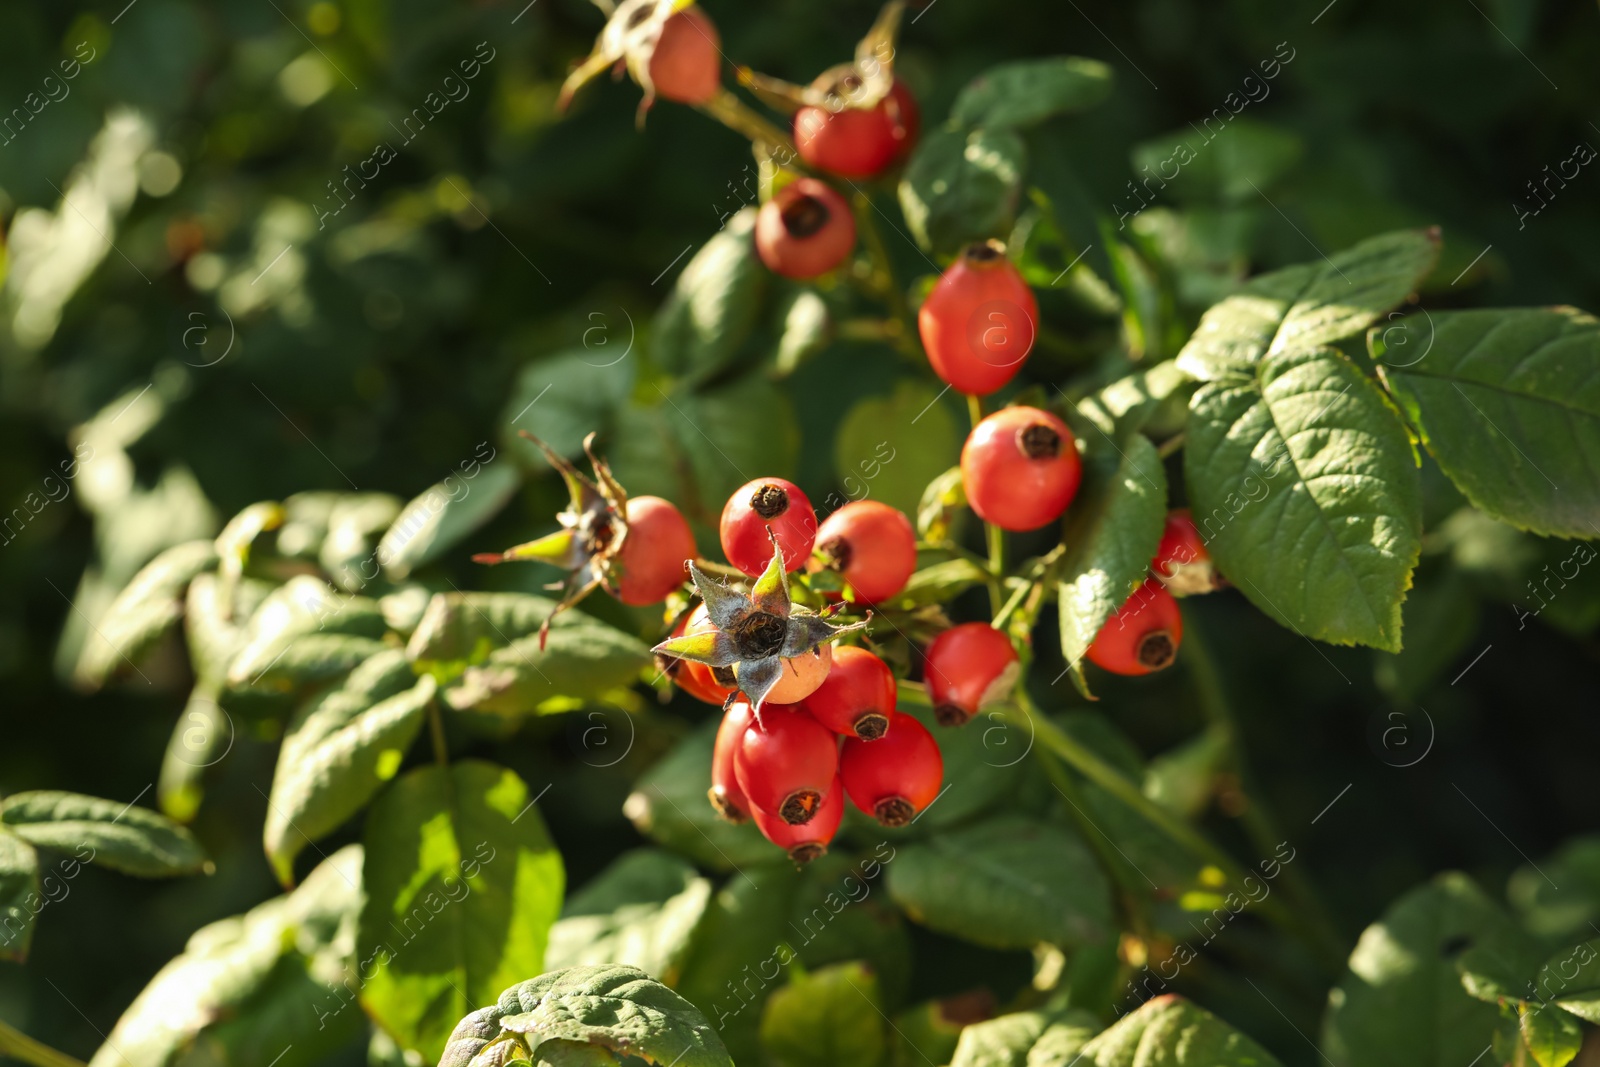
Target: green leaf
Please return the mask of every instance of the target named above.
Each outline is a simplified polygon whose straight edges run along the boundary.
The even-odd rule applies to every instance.
[[[360,592],[379,574],[380,563],[376,555],[377,540],[392,526],[403,504],[397,497],[383,493],[340,493],[329,510],[327,532],[318,555],[321,566],[333,579],[335,585],[348,592]]]
[[[279,881],[288,886],[293,882],[293,863],[303,847],[329,834],[368,803],[395,773],[421,728],[426,707],[436,689],[432,677],[417,678],[401,650],[387,648],[361,663],[346,677],[340,687],[308,701],[291,720],[281,748],[269,799],[264,830],[264,847]]]
[[[1600,937],[1561,950],[1550,957],[1538,970],[1530,984],[1534,999],[1554,1002],[1589,1022],[1600,1023]],[[1518,987],[1517,994],[1526,996],[1530,993],[1529,987]]]
[[[493,1007],[481,1009],[462,1019],[451,1036],[439,1067],[467,1067],[491,1042],[504,1041],[514,1046],[518,1058],[554,1064],[587,1062],[561,1058],[563,1044],[589,1045],[665,1067],[732,1067],[732,1059],[703,1015],[692,1005],[638,968],[621,965],[567,968],[506,988]]]
[[[495,516],[516,493],[521,483],[521,473],[508,462],[479,468],[469,478],[452,474],[415,498],[405,506],[379,542],[376,558],[392,581],[404,580],[418,567],[436,558]]]
[[[1029,1011],[1008,1014],[967,1026],[962,1031],[949,1067],[1064,1067],[1072,1063],[1084,1044],[1101,1029],[1094,1015],[1081,1011],[1057,1012]]]
[[[585,337],[595,342],[592,346],[569,349],[531,361],[521,369],[502,414],[499,435],[500,446],[526,468],[540,473],[550,469],[543,452],[532,442],[519,436],[521,431],[529,431],[550,445],[558,454],[575,459],[582,456],[582,442],[591,431],[604,434],[626,402],[634,386],[637,358],[629,358],[633,349],[629,339],[620,336],[623,329],[634,332],[631,321],[612,324],[606,312],[592,312],[602,320],[585,330]]]
[[[1581,1048],[1584,1038],[1582,1024],[1574,1016],[1554,1005],[1532,1005],[1523,1011],[1520,1020],[1521,1036],[1539,1067],[1564,1067],[1576,1057]]]
[[[91,1062],[91,1067],[119,1067],[204,1062],[227,1067],[308,1067],[322,1061],[366,1028],[361,1012],[352,1006],[359,978],[351,952],[361,893],[361,848],[352,844],[322,862],[293,893],[267,901],[245,914],[210,923],[191,936],[183,953],[165,965],[125,1011]]]
[[[570,698],[589,699],[629,683],[651,662],[648,648],[635,638],[578,611],[560,612],[551,622],[545,647],[540,647],[539,629],[556,605],[546,598],[518,593],[451,593],[435,595],[407,644],[407,654],[417,669],[432,674],[440,684],[441,696],[450,707],[516,715],[538,712],[542,703],[556,698],[561,711],[570,708]]]
[[[928,384],[902,379],[888,397],[863,397],[845,413],[834,441],[834,464],[845,499],[830,496],[827,502],[830,510],[848,501],[870,498],[910,514],[916,511],[925,486],[945,470],[948,458],[959,453],[963,437],[947,407],[936,402],[941,392]]]
[[[1386,366],[1382,335],[1375,331],[1369,340],[1382,376],[1446,474],[1475,506],[1521,529],[1562,537],[1600,538],[1600,320],[1573,308],[1449,311],[1432,316],[1432,343],[1421,358]]]
[[[650,350],[655,362],[669,374],[700,381],[727,367],[734,359],[759,319],[769,274],[756,255],[753,236],[757,210],[748,207],[731,217],[723,228],[695,253],[677,278],[672,292],[656,316]]]
[[[1330,994],[1322,1047],[1336,1067],[1457,1067],[1481,1054],[1496,1023],[1499,1009],[1473,998],[1463,988],[1457,973],[1457,958],[1469,950],[1512,961],[1525,960],[1531,947],[1525,934],[1463,874],[1447,873],[1401,897],[1362,935],[1349,960],[1349,970]]]
[[[923,606],[947,604],[963,591],[986,582],[988,571],[962,556],[919,568],[913,573],[900,593],[880,603],[878,607],[892,610],[907,611]]]
[[[670,400],[663,400],[664,416],[680,452],[687,460],[687,468],[675,472],[684,489],[719,514],[723,503],[733,491],[753,477],[791,474],[798,459],[800,443],[799,425],[790,398],[765,376],[747,376],[709,392],[676,395]]]
[[[487,762],[467,760],[444,767],[421,767],[396,780],[372,807],[366,830],[365,899],[360,922],[359,957],[374,964],[360,994],[364,1009],[406,1047],[417,1050],[429,1061],[437,1060],[456,1021],[475,1004],[487,1002],[518,975],[541,972],[549,929],[559,913],[565,870],[525,784],[513,771]]]
[[[1195,387],[1194,380],[1171,359],[1129,375],[1085,398],[1076,405],[1076,410],[1105,434],[1119,440],[1143,429],[1152,421],[1175,423],[1179,428],[1187,409],[1187,402]]]
[[[157,812],[110,800],[57,791],[36,791],[11,794],[0,805],[0,825],[36,846],[78,852],[87,846],[92,855],[78,858],[133,875],[148,877],[172,876],[211,871],[212,864],[190,832]]]
[[[74,677],[80,684],[96,689],[119,673],[133,673],[142,656],[182,617],[185,591],[192,578],[215,567],[218,557],[213,541],[199,539],[168,548],[143,567],[98,618],[85,637]]]
[[[1209,1013],[1173,993],[1151,999],[1082,1047],[1084,1066],[1103,1067],[1281,1067],[1280,1062],[1256,1042]]]
[[[1537,867],[1528,864],[1513,872],[1506,895],[1523,923],[1535,936],[1551,942],[1570,941],[1591,931],[1590,923],[1600,923],[1600,835],[1584,835],[1565,841],[1552,856],[1541,858]]]
[[[809,974],[796,974],[787,985],[774,991],[765,1004],[760,1025],[760,1041],[770,1061],[780,1067],[879,1067],[887,1053],[885,1022],[876,974],[862,962],[849,962],[826,967]]]
[[[1007,235],[1014,221],[1028,156],[1022,138],[1011,129],[962,130],[941,129],[926,134],[911,158],[899,186],[899,202],[912,235],[924,250],[951,255],[968,242]]]
[[[996,128],[1033,126],[1052,117],[1091,109],[1109,97],[1112,87],[1112,71],[1105,63],[1081,57],[1061,56],[1042,59],[1013,61],[992,67],[966,85],[951,109],[951,122],[958,126]]]
[[[1421,508],[1419,477],[1404,429],[1375,386],[1335,350],[1278,353],[1252,365],[1253,377],[1208,383],[1195,394],[1191,406],[1185,468],[1195,522],[1218,567],[1261,610],[1298,633],[1337,644],[1363,643],[1391,652],[1401,648],[1401,606],[1420,552]]]
[[[270,688],[291,688],[296,672],[286,669],[282,663],[290,647],[302,638],[350,636],[377,640],[388,628],[376,600],[348,595],[309,575],[299,575],[271,592],[258,606],[244,629],[239,648],[227,668],[227,683],[232,686],[246,687],[261,685]],[[296,655],[302,666],[314,672],[318,658],[337,654],[337,643],[313,642]]]
[[[709,904],[712,890],[710,881],[698,875],[692,866],[668,852],[652,849],[638,849],[624,853],[568,900],[559,921],[551,929],[545,965],[552,970],[582,964],[631,963],[673,985],[692,938]]]
[[[1302,138],[1276,126],[1241,116],[1234,118],[1219,134],[1208,127],[1186,126],[1137,144],[1131,152],[1132,167],[1147,195],[1155,189],[1178,201],[1238,204],[1256,200],[1296,164],[1304,153]]]
[[[716,724],[714,717],[700,726],[639,777],[622,810],[641,834],[711,870],[728,871],[771,859],[771,847],[750,822],[734,825],[718,817],[707,799]]]
[[[0,829],[0,959],[24,962],[30,949],[35,917],[45,904],[40,892],[37,855],[33,847],[15,835]]]
[[[1468,652],[1469,646],[1478,631],[1482,614],[1478,598],[1460,572],[1452,568],[1427,574],[1409,594],[1403,608],[1405,647],[1399,654],[1376,654],[1373,677],[1380,688],[1402,705],[1414,702]],[[1396,766],[1422,754],[1415,746],[1411,750],[1393,749],[1386,743],[1386,761]],[[1410,740],[1402,729],[1390,737],[1399,746]]]
[[[832,337],[833,327],[829,309],[825,301],[811,288],[798,288],[790,295],[782,307],[782,325],[775,357],[775,370],[781,376],[790,374],[803,362],[826,347]]]
[[[1434,267],[1439,243],[1437,231],[1407,230],[1370,238],[1328,259],[1290,267],[1255,278],[1235,294],[1209,309],[1178,357],[1179,367],[1202,381],[1249,373],[1265,356],[1311,350],[1357,334],[1407,298]]]
[[[1091,851],[1076,835],[1061,827],[1016,816],[1002,816],[903,847],[888,871],[888,891],[911,919],[938,931],[994,948],[1027,949],[1041,941],[1064,945],[1098,944],[1114,934],[1110,887]]]
[[[1068,547],[1057,568],[1061,647],[1066,663],[1078,665],[1103,625],[1144,582],[1161,539],[1167,508],[1167,488],[1164,470],[1154,445],[1142,435],[1132,434],[1121,448],[1105,435],[1091,435],[1083,441],[1084,481],[1067,519],[1063,542]]]

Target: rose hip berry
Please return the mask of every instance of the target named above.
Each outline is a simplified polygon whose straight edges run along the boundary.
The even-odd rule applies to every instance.
[[[898,81],[887,95],[871,107],[850,106],[863,92],[863,82],[852,64],[826,70],[811,87],[828,94],[831,107],[804,106],[795,114],[793,130],[796,147],[803,161],[817,169],[848,178],[875,177],[908,151],[916,135],[919,118],[913,97]]]
[[[620,573],[615,592],[623,603],[637,606],[659,603],[686,581],[684,562],[697,554],[694,538],[687,521],[674,505],[659,496],[629,497],[626,507],[628,534],[617,557]]]
[[[816,548],[827,558],[824,565],[840,572],[859,600],[871,603],[888,599],[901,591],[916,567],[916,535],[908,518],[898,510],[880,502],[864,500],[845,504],[823,521],[816,533]]]
[[[936,637],[926,650],[924,679],[940,725],[951,726],[963,724],[983,708],[1008,696],[1015,684],[1020,671],[1019,659],[1008,638],[984,622],[972,622],[955,626]]]
[[[765,697],[765,704],[789,705],[797,703],[811,696],[824,682],[829,675],[833,664],[834,650],[830,644],[822,644],[814,651],[781,660],[782,676]]]
[[[805,565],[811,553],[817,528],[817,521],[809,499],[796,485],[781,478],[767,478],[751,481],[734,492],[724,506],[720,524],[720,539],[725,556],[734,567],[753,578],[759,576],[773,556],[773,548],[768,529],[776,536],[786,570],[793,571]]]
[[[714,668],[694,661],[658,653],[657,659],[658,667],[680,688],[693,697],[707,703],[720,706],[738,689],[732,670],[726,668]],[[690,634],[707,632],[715,628],[702,601],[675,627],[669,636],[675,638]]]
[[[764,708],[759,719],[742,734],[734,748],[735,778],[742,792],[755,809],[780,818],[784,822],[797,826],[812,819],[838,772],[838,749],[835,735],[798,706],[768,706]]]
[[[811,279],[834,269],[846,260],[856,243],[856,225],[849,206],[839,194],[823,182],[810,178],[801,178],[784,187],[759,210],[755,230],[756,248],[763,263],[775,273],[794,279]]]
[[[691,105],[703,105],[715,96],[720,87],[721,62],[720,37],[714,23],[697,4],[673,14],[664,23],[649,61],[648,73],[656,93],[663,98]]]
[[[1202,538],[1187,507],[1168,512],[1162,539],[1151,565],[1152,574],[1164,583],[1168,590],[1178,597],[1213,591],[1221,584]]]
[[[939,747],[931,733],[912,716],[897,713],[887,734],[879,740],[867,741],[849,738],[843,742],[840,760],[840,778],[854,806],[886,826],[895,827],[906,825],[938,796],[942,784],[943,762]]]
[[[772,843],[786,850],[790,858],[798,865],[806,864],[822,856],[836,833],[843,818],[845,803],[845,789],[836,776],[825,792],[813,817],[804,824],[790,824],[778,816],[754,807],[750,813],[758,830]]]
[[[1078,489],[1082,471],[1073,435],[1061,418],[1037,408],[1019,406],[1003,409],[983,419],[970,434],[962,450],[960,466],[967,499],[973,510],[985,521],[1011,531],[1033,530],[1052,522],[1064,512]]]
[[[1168,667],[1175,658],[1181,640],[1182,621],[1178,603],[1157,579],[1148,579],[1104,625],[1087,652],[1087,658],[1101,668],[1116,674],[1134,676],[1147,674]]]
[[[805,708],[817,721],[830,730],[846,737],[869,741],[884,737],[895,709],[897,689],[894,676],[887,664],[870,652],[855,646],[840,646],[835,650],[832,670],[816,691],[806,698]]]
[[[997,241],[969,244],[954,264],[943,273],[918,312],[919,335],[933,370],[941,379],[960,392],[971,395],[987,395],[1002,387],[1018,372],[1032,349],[1039,319],[1037,300],[1015,266],[1007,259]]]
[[[718,815],[730,822],[739,823],[749,818],[750,804],[737,782],[734,766],[734,751],[742,736],[755,720],[749,701],[737,700],[729,704],[718,727],[714,747],[710,788],[707,796]]]

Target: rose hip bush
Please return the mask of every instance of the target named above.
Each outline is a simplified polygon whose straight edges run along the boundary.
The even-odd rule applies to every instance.
[[[1004,61],[965,83],[941,117],[896,68],[906,9],[892,1],[842,60],[802,86],[739,65],[705,9],[673,0],[626,0],[560,90],[560,107],[582,107],[587,83],[613,68],[639,85],[639,123],[678,106],[750,142],[753,195],[687,256],[631,362],[577,359],[558,388],[535,362],[470,461],[408,502],[378,492],[310,490],[245,506],[216,533],[170,543],[100,604],[71,666],[87,690],[177,676],[192,682],[148,805],[38,788],[0,797],[0,955],[19,963],[84,863],[147,879],[219,872],[194,824],[235,741],[276,748],[259,843],[283,894],[203,926],[124,1008],[91,1065],[311,1064],[367,1040],[373,1064],[508,1067],[512,1064],[1270,1065],[1315,1055],[1341,1065],[1592,1062],[1600,1043],[1600,844],[1578,838],[1544,871],[1514,886],[1516,916],[1464,873],[1424,881],[1352,941],[1331,921],[1301,860],[1307,827],[1285,828],[1257,793],[1211,649],[1232,637],[1202,602],[1229,599],[1313,644],[1375,649],[1391,695],[1420,693],[1463,658],[1450,630],[1464,575],[1541,538],[1570,542],[1567,611],[1593,612],[1592,540],[1600,536],[1600,321],[1578,309],[1431,306],[1448,232],[1400,228],[1275,271],[1212,275],[1205,307],[1177,287],[1178,236],[1091,211],[1035,179],[1052,120],[1092,111],[1113,91],[1110,67],[1076,56]],[[883,403],[839,376],[841,485],[794,479],[795,420],[782,383],[840,342],[900,365],[905,388]],[[1174,675],[1196,691],[1208,721],[1149,761],[1119,725],[1119,711]],[[627,773],[626,787],[607,799],[638,831],[638,846],[597,856],[547,823],[610,816],[563,800],[583,777]],[[1320,1032],[1295,1046],[1247,994],[1269,985],[1327,997]],[[533,773],[518,744],[557,731],[579,758],[561,780]],[[0,1052],[44,1067],[76,1062],[0,1024]],[[79,437],[116,449],[115,412]],[[928,973],[948,995],[912,1000]]]

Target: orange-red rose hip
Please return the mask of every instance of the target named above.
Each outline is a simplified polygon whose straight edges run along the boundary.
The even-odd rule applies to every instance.
[[[766,705],[756,723],[743,732],[734,748],[735,779],[751,806],[796,826],[813,818],[838,770],[837,737],[800,707],[791,705]]]
[[[790,858],[797,864],[809,863],[825,853],[842,820],[845,806],[845,789],[836,776],[823,795],[813,818],[800,825],[792,824],[775,815],[754,807],[750,813],[757,828],[770,842],[786,850]]]
[[[928,647],[925,658],[924,678],[939,724],[949,726],[965,723],[985,706],[1008,697],[1020,672],[1019,659],[1008,638],[986,623],[972,622],[958,625],[940,634]]]
[[[805,709],[822,725],[843,736],[868,740],[881,738],[888,729],[895,709],[897,692],[893,672],[879,657],[864,649],[853,646],[840,646],[835,650],[832,670],[824,681],[805,701]]]
[[[767,532],[769,527],[777,538],[786,570],[793,571],[805,565],[811,553],[818,523],[809,500],[797,486],[781,477],[752,480],[733,493],[725,504],[720,521],[720,539],[725,556],[734,567],[752,577],[759,576],[772,558],[773,548]]]
[[[886,735],[879,739],[870,741],[846,738],[841,751],[840,777],[851,800],[857,808],[886,826],[905,826],[938,797],[942,782],[943,764],[939,746],[927,729],[912,716],[896,713]]]
[[[729,704],[718,727],[714,746],[711,781],[708,797],[713,807],[722,818],[735,823],[742,822],[749,818],[750,804],[737,782],[734,766],[734,751],[744,733],[755,720],[749,701],[737,700]]]
[[[759,210],[754,237],[757,251],[764,264],[775,273],[794,279],[811,279],[834,269],[847,259],[856,242],[856,227],[850,208],[841,196],[824,183],[812,178],[801,178],[784,187]]]
[[[628,498],[626,510],[629,531],[617,558],[620,574],[615,591],[617,598],[624,603],[637,606],[658,603],[686,581],[685,561],[696,556],[696,545],[689,525],[679,510],[669,502],[655,495]]]
[[[1036,299],[1016,267],[1005,256],[997,242],[969,244],[954,264],[942,275],[918,312],[918,330],[934,373],[956,390],[971,395],[988,395],[1005,385],[1021,368],[1034,344],[1039,316]]]
[[[1101,668],[1116,674],[1137,676],[1163,669],[1174,661],[1182,636],[1182,618],[1177,602],[1157,579],[1148,579],[1104,625],[1087,652],[1087,658]]]
[[[720,38],[715,24],[696,4],[675,13],[665,21],[649,61],[648,70],[655,92],[663,98],[691,105],[702,105],[715,96],[720,86],[721,61]]]
[[[816,548],[827,558],[825,565],[840,572],[853,590],[858,600],[872,603],[890,598],[901,591],[916,567],[916,535],[908,518],[897,509],[876,501],[863,500],[845,504],[823,521],[816,534]]]
[[[1059,417],[1040,409],[1020,406],[1002,409],[983,419],[971,432],[961,453],[961,470],[968,503],[982,519],[1009,531],[1025,531],[1039,528],[1059,518],[1075,496],[1081,477],[1081,464],[1071,431]]]

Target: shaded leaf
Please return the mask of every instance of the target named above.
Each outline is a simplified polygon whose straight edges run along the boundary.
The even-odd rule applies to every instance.
[[[1102,103],[1110,94],[1113,82],[1111,68],[1096,60],[1073,56],[1061,56],[1042,59],[1012,61],[992,67],[966,85],[951,108],[951,121],[958,126],[994,128],[1031,126],[1057,115],[1083,111]]]
[[[1150,1000],[1083,1046],[1081,1055],[1086,1065],[1097,1067],[1281,1067],[1280,1062],[1256,1042],[1209,1013],[1173,993]]]
[[[182,875],[211,870],[211,862],[190,832],[159,813],[129,804],[67,792],[37,791],[11,794],[0,805],[0,825],[35,846],[77,852],[87,846],[93,855],[79,858],[129,874],[150,877]]]
[[[692,866],[668,852],[651,849],[636,849],[623,854],[567,901],[560,919],[551,929],[545,965],[552,970],[582,964],[631,963],[672,984],[711,897],[711,882],[697,874]]]
[[[761,1044],[771,1061],[782,1067],[878,1067],[883,1062],[887,1048],[885,1022],[876,975],[859,961],[825,967],[809,974],[796,974],[788,984],[774,991],[765,1004],[760,1025]]]
[[[899,202],[912,235],[925,250],[951,255],[968,242],[1006,236],[1014,220],[1027,160],[1026,145],[1017,133],[1003,128],[966,130],[942,129],[927,133],[911,157],[899,186]]]
[[[753,236],[757,211],[748,207],[731,217],[723,228],[694,253],[677,278],[670,296],[657,314],[651,342],[651,353],[656,363],[669,373],[701,380],[729,365],[759,319],[769,274],[756,256]]]
[[[640,776],[624,805],[624,813],[642,835],[712,870],[727,871],[771,859],[771,847],[750,822],[734,825],[719,818],[707,800],[716,723],[714,719],[704,723]]]
[[[33,847],[17,836],[0,829],[0,958],[23,962],[29,953],[36,914],[44,905],[39,893],[40,887],[37,855]]]
[[[521,483],[520,472],[509,463],[488,465],[477,471],[472,479],[453,474],[410,501],[401,511],[378,544],[376,557],[391,580],[404,580],[418,567],[436,558],[495,516],[516,493]]]
[[[910,514],[916,510],[925,486],[945,470],[948,458],[959,453],[963,437],[948,409],[938,402],[939,390],[928,384],[900,380],[888,397],[871,396],[860,399],[845,413],[833,443],[834,464],[845,500],[829,497],[830,510],[848,501],[870,498]]]
[[[949,1067],[1064,1067],[1072,1062],[1087,1041],[1101,1029],[1097,1020],[1086,1012],[1027,1011],[1009,1014],[964,1027]]]
[[[1171,198],[1184,201],[1217,202],[1233,204],[1256,201],[1300,160],[1305,148],[1300,136],[1273,125],[1238,115],[1219,131],[1210,126],[1185,126],[1137,144],[1131,152],[1132,170]],[[1347,275],[1351,270],[1341,264]]]
[[[530,360],[520,371],[501,416],[499,446],[527,469],[540,473],[551,469],[537,445],[519,435],[524,430],[540,438],[559,454],[574,460],[582,456],[582,442],[590,432],[605,433],[631,393],[636,375],[636,358],[631,358],[630,340],[634,327],[631,321],[616,321],[610,312],[592,312],[584,337],[594,343]]]
[[[85,637],[74,677],[80,684],[97,688],[118,672],[132,673],[142,656],[182,617],[185,590],[193,578],[215,567],[218,557],[214,542],[199,539],[168,548],[142,568],[99,617]]]

